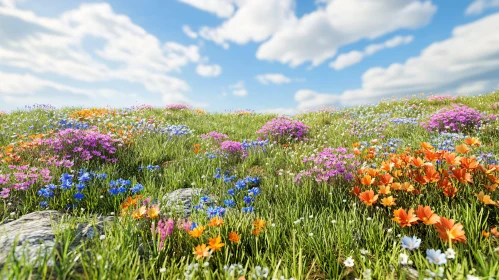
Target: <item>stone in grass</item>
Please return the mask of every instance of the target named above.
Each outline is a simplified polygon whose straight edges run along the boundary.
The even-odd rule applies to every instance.
[[[162,207],[164,212],[165,210],[173,212],[170,214],[175,214],[180,215],[184,217],[190,217],[193,205],[193,199],[202,195],[203,190],[200,188],[182,188],[166,194],[163,197],[163,202]],[[210,203],[205,204],[209,206],[214,204],[211,201]]]
[[[40,257],[48,254],[57,246],[55,238],[54,228],[58,228],[63,216],[61,212],[51,210],[35,212],[23,216],[16,220],[5,223],[0,226],[0,268],[6,261],[13,249],[14,255],[18,260],[24,258],[25,262],[33,264]],[[72,246],[79,244],[84,239],[90,239],[103,233],[105,224],[113,221],[113,217],[98,217],[94,222],[77,224],[74,241]],[[54,261],[49,258],[47,265],[52,266]]]

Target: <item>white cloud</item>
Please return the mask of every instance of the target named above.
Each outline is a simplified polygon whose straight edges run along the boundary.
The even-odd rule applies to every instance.
[[[265,85],[272,84],[284,84],[292,82],[292,79],[282,74],[276,73],[268,73],[266,74],[262,74],[255,77],[260,83]]]
[[[386,68],[374,67],[365,72],[362,77],[362,85],[361,89],[348,90],[336,95],[332,94],[318,93],[311,90],[300,90],[295,95],[295,99],[298,103],[298,108],[302,109],[333,104],[347,106],[376,102],[383,98],[392,97],[399,97],[423,92],[446,93],[472,93],[490,91],[499,83],[499,33],[492,30],[490,26],[499,26],[499,12],[471,23],[454,28],[451,37],[445,40],[433,43],[424,49],[419,56],[410,58],[403,64],[395,63]]]
[[[215,77],[219,76],[222,72],[222,70],[221,66],[215,64],[213,65],[209,65],[199,64],[198,66],[197,64],[196,70],[197,74],[204,77]]]
[[[397,36],[382,43],[380,44],[372,44],[366,47],[363,52],[354,50],[344,54],[340,54],[336,59],[336,60],[330,63],[330,67],[336,70],[340,70],[360,62],[367,56],[373,55],[377,52],[387,48],[394,48],[400,45],[404,44],[408,44],[413,41],[414,37],[412,36]]]
[[[279,115],[292,115],[296,113],[296,109],[292,108],[271,108],[269,109],[261,110],[262,113],[276,114]]]
[[[293,24],[296,20],[294,13],[294,0],[246,0],[237,2],[238,8],[234,15],[225,21],[221,26],[213,28],[211,27],[202,27],[198,34],[205,39],[210,40],[226,48],[229,48],[229,42],[233,42],[239,44],[245,44],[249,42],[260,42],[266,40],[277,31],[285,27]]]
[[[231,89],[232,94],[236,96],[243,97],[248,95],[248,92],[245,86],[245,85],[244,81],[240,81],[235,84],[229,86],[230,91]]]
[[[287,64],[294,67],[310,61],[315,67],[335,55],[339,47],[364,39],[374,39],[385,34],[401,29],[416,29],[429,23],[437,8],[430,1],[408,0],[380,0],[376,1],[356,0],[331,0],[325,8],[319,8],[296,21],[279,30],[267,41],[260,46],[257,52],[257,58],[262,60],[277,61]]]
[[[180,73],[183,67],[191,63],[196,63],[200,61],[199,47],[195,45],[184,45],[174,42],[163,42],[134,23],[125,15],[116,14],[107,3],[101,4],[83,4],[79,8],[65,12],[61,16],[52,18],[38,16],[32,12],[9,6],[0,7],[0,16],[3,22],[0,28],[0,34],[8,34],[0,42],[0,65],[18,68],[38,73],[49,73],[79,81],[95,83],[96,82],[123,81],[140,84],[148,91],[158,94],[165,100],[190,101],[184,94],[190,90],[188,82],[165,73]],[[30,28],[18,28],[25,25]]]
[[[191,29],[190,26],[186,25],[183,25],[182,28],[183,31],[189,38],[194,39],[198,38],[198,34]]]
[[[192,6],[196,8],[216,15],[223,18],[229,17],[233,14],[235,9],[234,4],[235,0],[177,0],[179,1]]]
[[[475,0],[469,5],[465,11],[466,16],[467,15],[476,15],[481,14],[484,10],[494,8],[499,8],[499,0]]]

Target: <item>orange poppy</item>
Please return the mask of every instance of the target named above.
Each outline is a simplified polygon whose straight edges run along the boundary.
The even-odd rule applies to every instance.
[[[416,213],[419,219],[420,220],[426,225],[431,225],[437,223],[440,219],[440,217],[433,212],[430,207],[431,206],[426,206],[424,207],[420,205],[418,205],[418,210],[417,208]]]
[[[138,209],[137,209],[132,212],[132,217],[135,219],[139,219],[146,214],[147,211],[145,206],[143,206]]]
[[[465,233],[463,230],[463,225],[460,223],[455,223],[453,219],[447,219],[444,217],[440,217],[440,221],[439,222],[435,224],[437,232],[439,233],[440,238],[444,241],[450,241],[454,243],[454,242],[458,241],[462,243],[466,243],[466,238]]]
[[[492,192],[493,192],[497,189],[498,185],[499,184],[490,184],[484,187],[486,188],[486,189]]]
[[[379,186],[378,194],[380,194],[387,195],[391,193],[390,188],[390,186],[382,185]]]
[[[485,195],[483,191],[482,190],[479,194],[475,194],[481,203],[485,204],[486,205],[497,205],[497,203],[491,199],[490,195]]]
[[[261,230],[259,229],[254,229],[252,232],[252,233],[254,236],[258,236]]]
[[[444,154],[444,158],[447,163],[451,165],[459,165],[460,163],[461,157],[458,157],[455,153],[451,153],[447,152]]]
[[[413,179],[418,183],[424,186],[424,185],[428,183],[428,178],[425,176],[421,175],[417,173],[414,174],[416,174]]]
[[[356,186],[349,192],[352,194],[356,196],[358,196],[361,190],[360,187]]]
[[[390,174],[386,173],[387,174],[383,174],[379,176],[379,180],[381,184],[386,185],[391,184],[393,182],[393,178]]]
[[[239,243],[240,241],[240,235],[235,232],[230,232],[229,235],[229,241],[233,243]]]
[[[415,190],[414,186],[412,185],[408,182],[404,182],[403,184],[402,182],[402,189],[407,192],[411,192]]]
[[[204,230],[204,226],[200,226],[202,225],[198,226],[190,231],[189,230],[189,235],[194,238],[198,238],[202,235]]]
[[[425,159],[431,162],[433,162],[440,159],[441,153],[436,152],[428,150],[424,150],[425,155]]]
[[[391,188],[391,189],[396,190],[400,190],[402,189],[402,185],[400,183],[396,182],[394,183],[392,183]]]
[[[365,191],[359,194],[359,197],[362,202],[369,206],[370,206],[376,203],[378,198],[378,195],[374,195],[374,191],[372,190],[368,190],[370,191]]]
[[[219,234],[218,236],[214,238],[210,238],[208,247],[214,251],[221,251],[221,249],[225,244],[221,242],[221,237]]]
[[[209,224],[208,225],[208,226],[213,227],[219,227],[223,225],[224,223],[223,219],[218,217],[215,217],[211,219]]]
[[[470,149],[466,144],[460,144],[462,145],[457,145],[455,148],[456,152],[463,154],[466,154],[470,152],[471,151],[471,147]]]
[[[361,183],[364,185],[369,186],[374,183],[375,179],[373,178],[369,175],[366,175],[361,179]]]
[[[373,178],[377,176],[378,176],[379,172],[379,170],[378,169],[370,168],[365,171],[369,174],[367,175],[369,175]]]
[[[481,143],[478,138],[473,138],[469,137],[465,139],[464,142],[465,143],[471,146],[480,146],[481,144]]]
[[[469,183],[473,183],[472,177],[470,173],[467,173],[465,169],[462,169],[456,168],[452,170],[452,172],[455,178],[459,180],[461,183],[465,184]]]
[[[412,165],[419,168],[423,166],[425,162],[420,158],[418,156],[417,158],[413,158],[411,162]]]
[[[423,149],[430,150],[432,150],[434,147],[430,144],[426,142],[421,142],[420,145]]]
[[[482,230],[482,235],[486,238],[488,238],[490,235],[490,233],[486,232],[488,231]]]
[[[461,167],[462,167],[469,170],[470,169],[475,169],[479,166],[478,162],[477,162],[475,157],[471,157],[473,158],[462,158],[461,163]]]
[[[393,196],[388,196],[390,197],[386,197],[381,200],[381,204],[387,207],[388,207],[396,205],[396,198],[393,198]]]
[[[155,218],[159,216],[160,212],[159,208],[157,206],[153,206],[147,210],[147,214],[148,218],[154,219]]]
[[[388,172],[391,171],[394,165],[394,163],[390,162],[383,162],[381,165],[381,169]]]
[[[196,260],[198,260],[201,258],[208,257],[211,255],[209,251],[209,247],[206,246],[206,244],[201,244],[196,247],[193,253],[194,254],[196,255]]]
[[[448,186],[444,188],[443,192],[445,196],[454,197],[458,190],[458,189],[452,186]]]
[[[257,218],[253,224],[254,227],[258,229],[261,229],[265,227],[266,226],[266,222],[263,220],[259,218]]]
[[[402,228],[407,226],[409,227],[413,225],[413,224],[417,224],[418,218],[414,213],[414,209],[410,209],[407,213],[403,208],[399,208],[399,209],[394,210],[394,218],[392,218],[392,220],[398,223]]]

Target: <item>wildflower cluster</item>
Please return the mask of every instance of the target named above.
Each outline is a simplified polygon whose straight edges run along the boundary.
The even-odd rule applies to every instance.
[[[201,134],[201,138],[206,140],[210,140],[214,142],[215,143],[219,144],[225,140],[227,140],[229,137],[225,134],[214,131],[212,131],[207,134]]]
[[[44,183],[49,183],[52,179],[50,170],[46,168],[29,167],[29,165],[23,165],[19,166],[13,165],[9,165],[8,168],[9,172],[4,174],[0,173],[0,186],[3,188],[0,192],[0,198],[6,199],[15,192],[23,192],[29,189],[34,186]]]
[[[257,134],[262,134],[265,138],[273,140],[282,143],[292,141],[298,141],[307,140],[307,136],[309,132],[310,127],[299,121],[295,120],[282,116],[281,117],[275,118],[265,124],[261,129],[257,131]]]
[[[174,111],[176,110],[180,111],[181,110],[189,110],[192,108],[188,105],[184,104],[169,104],[165,106],[166,109]]]
[[[451,108],[444,108],[433,114],[427,122],[422,122],[421,125],[429,131],[434,132],[468,132],[472,131],[480,127],[486,122],[490,120],[495,120],[495,116],[487,116],[475,109],[462,105],[453,104]]]
[[[312,155],[303,159],[303,163],[309,163],[312,167],[308,169],[300,171],[295,178],[295,182],[301,182],[302,177],[312,177],[318,182],[331,182],[331,180],[340,178],[348,181],[354,179],[354,173],[358,163],[353,160],[354,154],[348,152],[346,148],[338,147],[340,148],[326,148],[321,152],[317,153],[317,155]]]

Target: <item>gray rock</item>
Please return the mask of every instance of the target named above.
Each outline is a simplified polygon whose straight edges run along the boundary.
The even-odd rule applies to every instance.
[[[171,211],[173,215],[173,213],[182,215],[184,217],[189,217],[191,214],[193,197],[194,198],[202,195],[202,188],[181,188],[183,189],[178,189],[172,192],[165,194],[163,198],[163,203],[162,205],[163,211]]]
[[[21,258],[25,256],[27,260],[34,261],[38,256],[43,255],[51,251],[55,246],[55,234],[53,228],[54,223],[61,219],[62,214],[56,211],[43,211],[27,214],[16,220],[0,225],[0,265],[6,262],[8,255],[14,250],[16,258]]]
[[[5,263],[10,253],[14,250],[14,256],[18,259],[25,257],[26,261],[32,263],[39,257],[51,252],[56,246],[54,229],[64,229],[65,225],[58,224],[64,215],[55,210],[48,210],[46,211],[34,212],[23,216],[16,220],[0,225],[0,267]],[[115,217],[102,217],[102,216],[85,223],[81,223],[76,226],[76,235],[73,245],[77,244],[84,239],[97,237],[104,233],[104,229],[105,225],[113,221]],[[53,260],[48,260],[48,265],[53,265]]]

